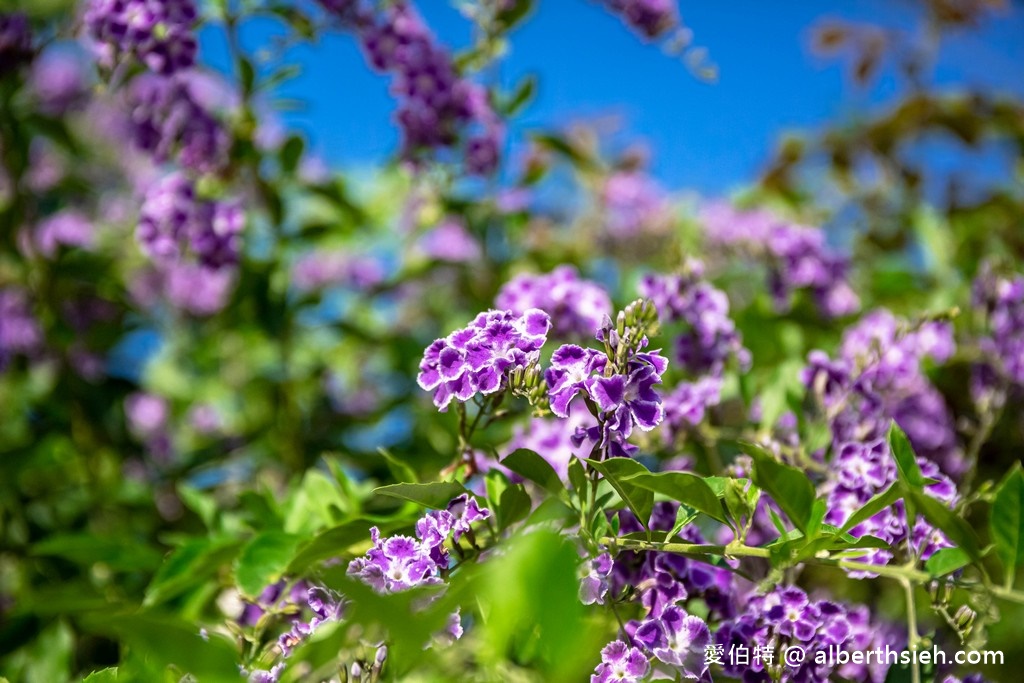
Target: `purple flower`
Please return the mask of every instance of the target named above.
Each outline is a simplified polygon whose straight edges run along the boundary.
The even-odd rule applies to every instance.
[[[166,428],[170,411],[167,401],[162,397],[153,394],[138,392],[128,396],[125,401],[125,411],[129,426],[133,433],[140,437],[145,438],[151,437],[161,432]]]
[[[220,311],[226,306],[235,282],[235,272],[229,268],[216,270],[195,264],[183,263],[175,263],[167,267],[163,274],[164,293],[168,301],[173,307],[197,316],[210,316]]]
[[[357,578],[381,593],[390,593],[402,591],[416,586],[433,584],[440,581],[437,575],[438,567],[417,539],[406,536],[395,536],[381,539],[378,528],[373,526],[370,530],[373,546],[364,557],[353,559],[346,570],[349,575]]]
[[[698,426],[703,420],[707,409],[718,404],[720,400],[723,382],[720,377],[710,376],[701,378],[695,382],[682,382],[670,393],[664,397],[665,425],[669,442],[675,442],[678,435],[688,428]]]
[[[470,174],[490,174],[496,169],[503,138],[503,124],[490,106],[485,89],[460,77],[450,55],[436,43],[431,33],[411,4],[403,0],[389,4],[381,10],[371,11],[343,0],[320,0],[329,10],[357,32],[368,59],[373,68],[393,74],[392,91],[400,101],[396,118],[403,130],[403,153],[408,159],[416,160],[433,152],[461,147],[464,166]]]
[[[477,393],[490,394],[503,389],[507,371],[516,368],[528,368],[536,363],[550,327],[550,317],[539,309],[531,309],[518,316],[508,311],[489,311],[478,315],[470,325],[434,342],[425,350],[417,380],[421,389],[434,392],[434,404],[444,412],[453,398],[464,403]]]
[[[666,201],[661,190],[647,177],[636,171],[619,171],[608,177],[604,184],[601,194],[608,232],[611,237],[619,240],[633,238],[639,235],[663,232],[671,219],[670,207]]]
[[[658,618],[645,620],[634,633],[634,640],[640,643],[660,661],[678,669],[685,679],[703,679],[708,668],[705,663],[705,648],[710,642],[710,632],[706,623],[698,617],[687,614],[683,609],[673,606],[664,610]]]
[[[468,231],[460,219],[449,217],[427,233],[420,239],[419,246],[428,257],[440,261],[470,263],[481,259],[481,249],[479,243]],[[508,309],[513,307],[499,305],[499,308]]]
[[[595,350],[572,345],[564,345],[554,352],[550,366],[544,375],[548,385],[552,411],[556,416],[564,418],[569,417],[569,404],[579,391],[587,392],[592,375],[603,372],[607,362],[606,355]]]
[[[198,200],[193,182],[181,174],[175,173],[165,177],[156,183],[147,191],[140,215],[136,236],[143,251],[161,267],[185,266],[184,258],[189,254],[205,269],[217,271],[236,264],[240,257],[241,237],[246,217],[240,203]]]
[[[654,386],[661,383],[661,377],[654,364],[639,359],[630,362],[628,374],[594,378],[589,388],[591,397],[600,410],[612,415],[606,423],[608,429],[619,432],[625,437],[630,436],[634,424],[644,431],[650,431],[660,423],[664,417],[664,411],[659,394],[654,390]]]
[[[590,338],[598,331],[605,317],[611,315],[612,305],[608,295],[597,283],[579,279],[576,269],[571,266],[560,266],[549,273],[540,275],[520,274],[505,284],[498,293],[495,302],[496,307],[520,313],[531,308],[538,308],[551,314],[554,335],[564,338]]]
[[[749,352],[744,348],[739,334],[729,316],[729,303],[725,293],[703,280],[703,266],[699,261],[689,260],[686,265],[684,274],[675,276],[646,275],[639,286],[640,295],[653,301],[663,323],[684,322],[685,328],[676,343],[677,359],[694,374],[721,375],[728,358],[736,358],[742,367],[749,364]]]
[[[219,121],[202,106],[194,95],[192,83],[181,76],[167,78],[144,73],[132,81],[127,96],[130,126],[135,144],[140,149],[152,155],[158,163],[174,158],[184,167],[202,173],[210,173],[220,171],[227,162],[229,138]]]
[[[785,311],[790,307],[793,293],[798,290],[810,291],[820,313],[826,317],[838,317],[856,312],[860,305],[859,300],[847,281],[847,260],[828,249],[822,232],[812,227],[784,222],[767,211],[739,211],[721,201],[705,206],[700,216],[711,244],[764,262],[768,269],[769,286],[778,309]]]
[[[155,73],[168,74],[194,65],[197,49],[197,41],[191,29],[199,16],[193,0],[87,0],[84,16],[86,30],[91,38],[116,53],[132,53]]]
[[[49,217],[38,225],[35,234],[35,241],[41,253],[48,258],[52,258],[57,252],[60,246],[77,247],[85,249],[91,248],[94,240],[94,229],[91,221],[79,212],[72,210],[63,210]]]
[[[462,535],[471,531],[471,525],[475,522],[482,521],[491,517],[490,510],[485,508],[481,509],[475,497],[471,497],[467,494],[463,494],[451,500],[447,507],[447,511],[452,517],[451,528],[454,541],[458,542]]]
[[[50,115],[60,115],[80,105],[88,94],[86,75],[81,56],[65,51],[53,51],[45,54],[33,64],[30,80],[30,86],[41,110]]]
[[[30,301],[26,291],[16,287],[0,287],[0,370],[1,372],[15,355],[29,355],[34,353],[43,342],[43,333],[31,309]]]
[[[1024,385],[1024,277],[1004,278],[997,277],[987,270],[983,270],[974,283],[974,302],[985,309],[988,315],[989,336],[982,339],[982,347],[989,350],[989,355],[1000,374],[1015,384]]]
[[[678,9],[676,0],[603,0],[609,10],[619,15],[623,21],[646,38],[651,39],[659,37],[679,25]]]
[[[585,574],[581,580],[579,591],[579,599],[584,605],[597,604],[604,604],[605,597],[610,587],[610,576],[613,566],[613,561],[610,553],[604,552],[589,560],[584,564]]]
[[[646,677],[650,668],[648,660],[641,650],[635,647],[630,647],[620,640],[616,640],[605,646],[601,652],[602,660],[591,677],[591,683],[638,683]]]

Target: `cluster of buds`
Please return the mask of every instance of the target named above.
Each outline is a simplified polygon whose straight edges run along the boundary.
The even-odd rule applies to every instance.
[[[386,645],[380,645],[376,650],[373,661],[355,661],[347,669],[343,667],[340,672],[340,682],[345,683],[376,683],[380,680],[384,664],[387,658],[388,650]]]
[[[517,367],[510,371],[508,377],[508,387],[512,395],[525,398],[532,407],[539,413],[547,412],[549,405],[548,389],[543,372],[538,362],[526,367]]]
[[[628,305],[617,314],[614,325],[610,317],[606,317],[596,339],[603,342],[606,354],[610,362],[605,369],[606,376],[622,372],[633,355],[646,346],[648,337],[655,334],[658,330],[659,320],[656,306],[648,299],[637,299]]]

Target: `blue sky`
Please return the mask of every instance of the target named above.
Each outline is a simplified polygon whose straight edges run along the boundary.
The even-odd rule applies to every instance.
[[[529,72],[540,78],[536,100],[511,124],[511,145],[527,130],[564,126],[575,120],[613,119],[621,127],[620,139],[644,142],[651,151],[652,172],[667,186],[717,194],[755,179],[782,132],[817,129],[828,121],[853,119],[890,100],[899,93],[899,80],[884,72],[867,90],[854,87],[842,65],[813,56],[809,48],[811,26],[822,17],[839,17],[913,30],[917,22],[916,3],[909,0],[734,0],[730,2],[682,2],[681,13],[699,45],[707,47],[720,75],[715,85],[694,78],[683,64],[642,41],[593,0],[540,0],[532,18],[512,35],[512,49],[497,75],[509,87]],[[390,158],[398,144],[398,131],[391,118],[394,108],[386,77],[369,70],[352,36],[337,34],[323,37],[316,45],[294,49],[290,56],[302,66],[302,75],[282,89],[284,95],[306,102],[302,110],[285,114],[285,125],[302,131],[313,146],[331,165],[357,169]],[[976,87],[1024,95],[1024,6],[1017,2],[1000,18],[989,22],[980,30],[947,37],[935,74],[936,81],[948,88]],[[416,4],[442,42],[455,47],[466,45],[471,27],[446,0],[421,0]],[[224,65],[223,41],[214,30],[202,35],[202,57],[215,67]],[[266,25],[255,25],[244,36],[247,47],[254,48],[275,31]]]

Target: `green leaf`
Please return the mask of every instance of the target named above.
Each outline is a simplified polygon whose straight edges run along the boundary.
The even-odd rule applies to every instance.
[[[369,528],[376,525],[384,535],[403,524],[396,522],[382,522],[366,519],[354,519],[321,532],[312,539],[301,544],[288,564],[285,574],[301,574],[317,562],[343,555],[349,547],[361,541],[368,541],[370,537]]]
[[[89,631],[115,635],[124,643],[144,656],[144,660],[135,657],[135,662],[144,661],[148,670],[144,672],[132,672],[131,680],[165,680],[162,675],[167,666],[174,666],[183,673],[188,673],[204,683],[238,683],[237,655],[234,644],[216,634],[211,634],[207,640],[201,637],[197,627],[170,614],[150,612],[143,612],[135,615],[112,615],[108,613],[91,615],[82,619],[83,626]]]
[[[118,679],[118,667],[109,667],[104,669],[92,672],[83,681],[83,683],[115,683]]]
[[[1024,564],[1024,474],[1018,462],[1004,478],[995,493],[990,515],[990,532],[996,551],[1003,563],[1008,578],[1006,583],[1011,583],[1017,567]]]
[[[740,441],[740,449],[754,459],[753,481],[756,485],[769,494],[790,520],[801,532],[806,531],[816,496],[814,487],[803,471],[791,466],[779,463],[770,452],[756,444]]]
[[[893,484],[886,490],[875,495],[866,503],[862,507],[852,514],[845,524],[841,527],[840,532],[845,534],[851,529],[889,507],[902,497],[902,492],[898,484]]]
[[[499,530],[505,530],[513,524],[526,518],[530,513],[532,506],[532,500],[521,484],[514,484],[502,491],[496,513]]]
[[[611,458],[604,461],[600,461],[587,459],[586,462],[603,476],[633,513],[644,528],[648,528],[650,518],[653,507],[653,492],[625,481],[628,477],[639,474],[649,474],[648,470],[640,463],[629,458]]]
[[[387,449],[382,447],[377,449],[378,453],[384,458],[388,465],[390,471],[397,481],[411,483],[418,483],[419,479],[415,471],[406,463],[402,461],[395,456]]]
[[[282,170],[287,174],[294,174],[300,162],[305,149],[305,143],[302,138],[296,135],[291,135],[282,146],[279,153],[279,159]]]
[[[122,571],[152,570],[160,564],[162,555],[160,551],[147,545],[128,539],[103,536],[92,534],[58,534],[50,537],[32,546],[32,554],[37,555],[61,557],[81,565],[91,565],[95,563],[103,563],[113,570]]]
[[[942,548],[935,552],[925,563],[926,570],[934,577],[941,577],[951,573],[965,566],[970,563],[970,559],[966,553],[960,548]]]
[[[627,477],[622,481],[664,495],[675,501],[682,503],[723,523],[727,522],[720,500],[702,478],[691,473],[681,472],[663,472],[654,474],[642,473]]]
[[[516,450],[501,460],[501,464],[528,480],[537,484],[551,493],[557,495],[566,489],[552,466],[538,454],[530,450],[521,448]]]
[[[536,75],[532,74],[528,74],[521,79],[516,88],[508,97],[503,106],[505,116],[513,116],[532,100],[536,91],[537,81]]]
[[[240,591],[247,597],[256,598],[265,587],[279,580],[287,568],[301,541],[300,537],[279,531],[270,531],[257,535],[244,546],[235,563],[235,580]]]
[[[926,482],[917,463],[915,454],[906,434],[894,421],[890,427],[889,438],[889,444],[896,462],[900,479],[913,489],[921,490]]]
[[[942,503],[921,491],[910,489],[908,493],[908,502],[912,501],[917,510],[933,525],[941,531],[973,560],[978,561],[981,556],[979,541],[972,527],[963,519]]]
[[[161,565],[146,591],[144,602],[144,606],[152,606],[177,596],[200,585],[209,579],[223,566],[232,561],[241,546],[240,542],[229,540],[219,540],[200,538],[188,542],[172,551]]]
[[[588,488],[589,482],[581,461],[573,455],[568,466],[568,478],[571,485],[577,496],[582,497]]]
[[[452,499],[464,493],[469,493],[462,485],[456,482],[434,482],[432,483],[402,483],[376,488],[374,493],[415,503],[422,506],[433,509],[444,509]]]

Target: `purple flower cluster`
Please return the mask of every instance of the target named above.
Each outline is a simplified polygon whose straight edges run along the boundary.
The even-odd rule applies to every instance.
[[[269,610],[281,613],[293,613],[288,630],[280,635],[277,642],[282,660],[268,670],[257,669],[246,672],[249,683],[277,683],[285,667],[283,659],[289,657],[295,648],[307,639],[324,623],[340,620],[344,614],[344,598],[329,589],[319,586],[309,586],[303,581],[296,582],[286,594],[286,581],[282,580],[265,588],[255,603],[247,605],[238,621],[244,626],[254,626]]]
[[[28,19],[25,14],[18,12],[12,13],[0,13],[0,77],[31,59],[32,55],[32,34]]]
[[[887,644],[891,647],[899,646],[901,636],[895,631],[873,623],[865,606],[850,607],[826,600],[812,601],[800,588],[779,586],[764,595],[751,595],[737,615],[719,625],[714,640],[720,649],[723,673],[727,676],[765,683],[773,681],[827,682],[836,674],[844,679],[881,683],[885,678],[888,666],[883,663],[870,666],[850,662],[835,669],[816,662],[815,654],[830,647],[848,651],[867,651]],[[751,655],[742,663],[727,654],[734,648],[744,648],[749,655],[759,648],[773,650],[772,662]],[[783,665],[785,648],[792,645],[798,646],[806,653],[802,665]]]
[[[489,175],[497,168],[505,127],[490,105],[485,89],[461,77],[450,54],[439,45],[425,23],[408,0],[398,0],[381,9],[372,8],[357,0],[319,0],[321,5],[357,33],[370,64],[376,69],[393,75],[392,92],[399,100],[397,119],[403,131],[403,147],[406,158],[415,159],[425,152],[461,147],[464,166],[470,174]]]
[[[0,287],[0,371],[6,368],[16,355],[31,355],[43,343],[43,334],[38,322],[31,310],[30,300],[27,292],[16,286]]]
[[[380,593],[396,593],[418,586],[442,584],[442,573],[448,571],[450,558],[445,543],[450,539],[456,544],[463,535],[472,533],[472,524],[489,518],[491,514],[487,508],[480,508],[475,498],[463,494],[451,501],[445,510],[432,510],[416,521],[416,537],[399,535],[382,538],[376,526],[370,529],[373,546],[364,557],[356,558],[349,563],[347,573],[359,579]]]
[[[769,286],[778,309],[785,311],[791,306],[793,293],[799,290],[806,290],[810,292],[820,313],[829,318],[855,313],[861,307],[858,297],[847,282],[848,260],[835,253],[826,245],[824,233],[816,228],[784,222],[767,211],[739,211],[725,203],[714,203],[705,207],[700,217],[705,227],[707,238],[712,245],[739,252],[765,262],[769,272]]]
[[[591,281],[580,279],[574,266],[562,265],[547,274],[520,274],[503,285],[496,298],[495,304],[498,308],[520,313],[532,308],[537,308],[548,312],[552,319],[553,334],[561,338],[590,338],[597,332],[606,317],[612,314],[612,304],[607,292],[599,285]]]
[[[131,135],[137,147],[150,155],[159,163],[173,158],[183,167],[199,173],[217,172],[225,166],[228,160],[229,137],[217,119],[212,116],[196,97],[190,83],[183,75],[167,78],[151,74],[142,74],[131,82],[127,97]]]
[[[244,214],[239,204],[208,201],[199,199],[193,182],[181,174],[171,174],[154,184],[146,194],[137,229],[137,237],[143,251],[153,260],[159,262],[178,261],[191,252],[200,263],[213,269],[236,264],[239,257],[242,230],[244,226]]]
[[[926,358],[938,362],[946,361],[955,349],[951,326],[942,322],[926,322],[910,330],[885,309],[871,312],[845,333],[838,358],[833,360],[821,351],[812,351],[802,377],[806,386],[818,394],[832,418],[833,450],[837,452],[842,444],[848,442],[866,442],[885,438],[892,418],[904,429],[918,454],[939,464],[943,471],[955,477],[960,475],[964,466],[963,456],[953,425],[953,420],[942,396],[923,373],[922,364]]]
[[[981,346],[994,363],[996,371],[1012,383],[1024,386],[1024,277],[1000,278],[985,270],[976,280],[973,289],[973,304],[987,313],[989,335],[981,340]]]
[[[894,460],[885,439],[868,442],[848,442],[841,445],[834,455],[829,468],[829,477],[820,489],[827,499],[826,522],[841,527],[852,514],[861,508],[875,495],[885,490],[897,480],[897,472]],[[917,519],[913,528],[908,535],[907,520],[902,500],[896,503],[854,527],[850,532],[855,538],[867,535],[879,538],[890,544],[890,549],[870,549],[859,559],[870,564],[883,565],[893,559],[895,551],[908,542],[913,554],[925,561],[938,550],[952,545],[945,536],[922,519]],[[919,457],[917,461],[923,475],[936,482],[925,487],[925,492],[948,506],[953,506],[957,499],[956,487],[950,479],[941,473],[934,462]],[[871,572],[850,572],[855,577],[871,576]]]
[[[147,191],[135,235],[142,249],[157,269],[150,288],[160,290],[175,307],[200,315],[208,315],[221,309],[226,302],[234,277],[234,269],[240,257],[241,233],[244,228],[245,215],[239,203],[199,199],[193,182],[182,174],[174,173],[158,181]]]
[[[647,234],[656,234],[664,231],[671,220],[671,208],[659,187],[649,178],[638,171],[619,171],[610,175],[604,182],[600,195],[608,233],[613,239],[624,240]]]
[[[658,310],[663,324],[682,322],[687,327],[676,340],[676,357],[685,368],[695,375],[721,376],[727,361],[735,357],[743,368],[751,362],[749,352],[743,347],[741,337],[729,315],[729,302],[726,294],[703,279],[703,266],[699,261],[688,260],[683,274],[668,276],[650,274],[644,277],[639,286],[641,296],[650,299]]]
[[[104,57],[112,64],[127,54],[132,54],[154,72],[167,75],[192,66],[196,62],[197,42],[193,29],[199,15],[194,0],[87,0],[84,15],[84,23],[89,36],[96,41],[106,53]]]
[[[605,646],[601,651],[602,660],[591,677],[591,683],[638,683],[646,678],[650,670],[649,662],[646,655],[636,647],[631,647],[619,639]]]
[[[675,443],[681,434],[698,425],[703,421],[708,408],[716,405],[720,402],[723,383],[722,377],[712,375],[703,377],[693,382],[680,382],[673,391],[665,396],[663,401],[665,413],[664,429],[669,443]]]
[[[548,314],[538,309],[530,309],[519,315],[506,311],[493,310],[479,314],[468,326],[435,341],[425,350],[417,380],[422,390],[434,392],[433,403],[444,412],[453,398],[464,403],[478,393],[489,395],[505,387],[507,371],[517,368],[529,368],[537,363],[540,349],[545,342],[551,325]]]
[[[623,21],[646,38],[651,39],[656,38],[679,26],[679,14],[676,0],[602,0],[608,9],[621,17]]]
[[[661,375],[667,370],[668,360],[656,352],[636,352],[630,357],[621,373],[611,373],[609,359],[604,352],[572,345],[564,345],[554,352],[550,366],[544,375],[548,385],[552,412],[558,417],[567,418],[570,414],[570,403],[581,392],[599,410],[603,442],[610,443],[609,433],[614,433],[624,439],[630,436],[634,425],[645,431],[653,430],[663,420],[664,412],[660,396],[653,388],[661,382]],[[647,344],[643,339],[640,348]]]

